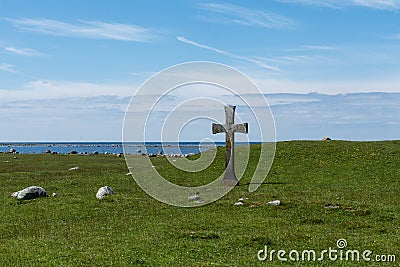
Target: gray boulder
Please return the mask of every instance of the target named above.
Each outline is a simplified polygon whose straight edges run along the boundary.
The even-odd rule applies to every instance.
[[[102,199],[107,196],[110,195],[114,194],[114,192],[112,188],[107,186],[102,186],[104,187],[99,188],[96,194],[96,198],[101,199]]]
[[[20,200],[25,200],[34,199],[40,197],[47,197],[48,195],[46,191],[42,187],[36,186],[31,186],[19,191],[15,192],[11,195],[14,197],[15,197]]]

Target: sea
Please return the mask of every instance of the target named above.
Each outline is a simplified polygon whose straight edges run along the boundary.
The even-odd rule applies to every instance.
[[[117,154],[124,153],[124,145],[120,142],[58,142],[55,143],[51,142],[34,142],[30,143],[0,143],[0,153],[6,153],[15,150],[16,153],[25,154],[43,154],[47,152],[61,154],[91,154],[95,153],[104,154]],[[125,143],[125,154],[160,154],[158,153],[180,155],[189,154],[195,154],[206,151],[216,146],[225,146],[224,142],[209,143],[199,142],[178,142],[180,143],[173,142],[169,143],[153,142],[144,143]]]

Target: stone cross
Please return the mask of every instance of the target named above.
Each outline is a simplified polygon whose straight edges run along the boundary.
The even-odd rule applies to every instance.
[[[213,134],[220,133],[226,133],[226,168],[224,177],[222,180],[223,185],[235,185],[239,182],[235,174],[234,165],[234,133],[236,132],[248,134],[248,123],[238,124],[234,124],[235,110],[236,106],[225,106],[226,124],[218,124],[212,123],[212,130]]]

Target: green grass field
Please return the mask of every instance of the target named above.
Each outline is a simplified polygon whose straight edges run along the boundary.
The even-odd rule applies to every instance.
[[[223,198],[212,204],[196,208],[181,208],[169,206],[152,199],[139,188],[132,177],[125,175],[128,171],[124,159],[109,155],[20,155],[0,154],[0,213],[0,266],[250,266],[269,266],[292,265],[317,266],[400,266],[400,141],[374,142],[313,141],[278,142],[274,164],[263,185],[254,193],[248,193],[248,185],[257,157],[257,146],[253,147],[248,171],[239,185]],[[348,246],[343,250],[372,250],[371,260],[375,260],[375,255],[396,255],[396,261],[388,263],[374,262],[330,261],[327,255],[322,261],[282,262],[275,257],[273,261],[259,262],[256,253],[267,245],[270,250],[300,251],[314,249],[317,253],[330,248],[337,249],[336,240],[346,238]],[[162,158],[154,158],[153,163],[159,171],[176,183],[190,185],[207,183],[210,175],[224,170],[224,150],[219,148],[216,160],[208,169],[200,173],[186,176],[173,168]],[[19,201],[11,197],[11,193],[31,185],[43,186],[49,194],[56,192],[58,196],[25,201]],[[103,185],[111,186],[116,194],[101,200],[95,198],[96,190]],[[264,203],[277,199],[283,201],[281,206],[271,206]],[[249,198],[243,206],[232,205],[241,197]],[[68,167],[80,166],[78,171],[68,171]]]

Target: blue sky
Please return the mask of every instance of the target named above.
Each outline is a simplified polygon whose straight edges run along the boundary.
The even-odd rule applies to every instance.
[[[353,0],[349,1],[329,0],[213,1],[0,1],[0,132],[0,141],[121,141],[121,128],[125,109],[136,89],[153,74],[169,66],[189,61],[213,61],[229,65],[248,75],[269,98],[277,127],[278,140],[297,139],[319,139],[326,135],[341,139],[362,140],[399,139],[400,119],[398,108],[400,88],[400,0]],[[337,114],[326,118],[321,108],[328,114]],[[387,94],[373,94],[380,91]]]

